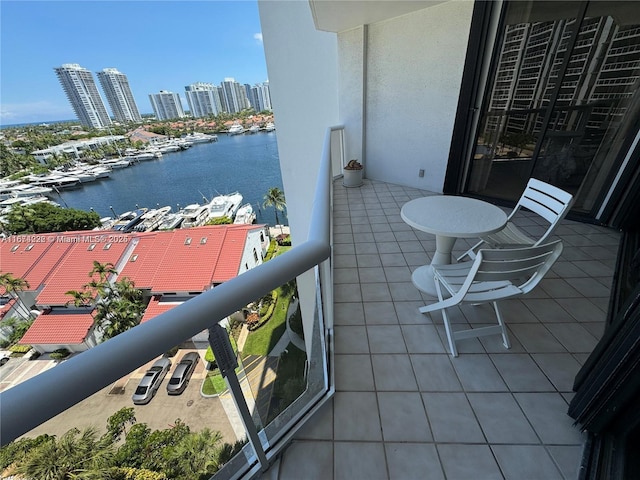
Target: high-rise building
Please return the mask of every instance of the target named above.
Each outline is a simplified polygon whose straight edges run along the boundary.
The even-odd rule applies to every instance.
[[[209,115],[217,115],[223,111],[223,104],[221,94],[221,88],[209,83],[198,82],[185,87],[187,101],[193,117],[205,117]]]
[[[101,71],[96,73],[116,121],[121,122],[138,122],[142,120],[129,85],[126,75],[113,68],[106,68]]]
[[[54,69],[78,119],[82,125],[92,128],[103,128],[111,124],[111,120],[95,83],[92,73],[78,64],[65,64]]]
[[[271,112],[272,108],[269,87],[269,82],[267,81],[260,84],[255,85],[256,92],[255,94],[257,98],[258,106],[257,111],[270,110]]]
[[[240,83],[236,82],[234,78],[225,78],[221,85],[225,110],[230,113],[237,113],[244,109],[249,108],[251,106],[247,97],[246,91]]]
[[[162,90],[157,94],[149,94],[149,98],[156,117],[159,120],[166,120],[185,117],[185,115],[179,95],[176,93]]]

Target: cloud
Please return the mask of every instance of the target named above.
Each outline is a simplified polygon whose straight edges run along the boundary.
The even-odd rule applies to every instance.
[[[0,105],[0,123],[4,125],[11,124],[36,122],[45,121],[62,120],[75,118],[75,114],[69,105],[61,105],[46,101],[35,101],[37,102],[6,104]]]
[[[263,44],[263,36],[261,32],[253,34],[253,38],[260,44]]]

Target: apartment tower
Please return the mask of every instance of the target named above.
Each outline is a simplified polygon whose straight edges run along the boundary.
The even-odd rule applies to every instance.
[[[190,109],[192,117],[205,117],[211,115],[217,115],[223,111],[223,107],[220,88],[210,83],[198,82],[185,87],[187,101]]]
[[[120,72],[115,68],[106,68],[96,74],[116,120],[120,122],[140,122],[142,119],[136,104],[126,75]]]
[[[223,99],[225,103],[225,110],[229,113],[237,113],[251,106],[248,99],[247,94],[244,88],[240,83],[236,82],[234,78],[225,78],[221,84],[223,95]]]
[[[149,98],[156,117],[159,120],[167,120],[185,117],[184,111],[182,105],[179,95],[176,93],[162,90],[157,94],[149,94]]]
[[[92,73],[78,64],[65,64],[54,69],[78,119],[82,125],[91,128],[103,128],[111,125],[111,120],[96,86]]]

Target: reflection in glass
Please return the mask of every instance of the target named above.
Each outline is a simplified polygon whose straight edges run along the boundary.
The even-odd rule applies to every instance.
[[[637,129],[640,68],[640,9],[633,8],[633,2],[590,2],[584,14],[579,13],[583,3],[575,2],[511,2],[507,8],[500,50],[496,61],[492,84],[481,119],[468,188],[470,192],[508,200],[517,200],[530,175],[571,192],[576,197],[575,210],[589,212],[595,207],[596,197],[617,169]]]

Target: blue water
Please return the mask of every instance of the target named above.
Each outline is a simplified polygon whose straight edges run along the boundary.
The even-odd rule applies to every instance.
[[[102,217],[118,214],[140,207],[154,208],[170,205],[174,212],[190,203],[204,203],[203,197],[210,201],[213,196],[239,191],[244,197],[243,203],[251,203],[257,215],[257,222],[276,225],[274,207],[263,208],[264,196],[271,187],[283,188],[275,132],[250,134],[232,136],[218,135],[218,142],[196,144],[184,151],[165,153],[161,159],[140,162],[126,168],[113,170],[110,177],[86,184],[82,188],[62,191],[51,198],[61,205],[88,211],[92,209]],[[286,224],[286,212],[278,212],[279,223]]]

